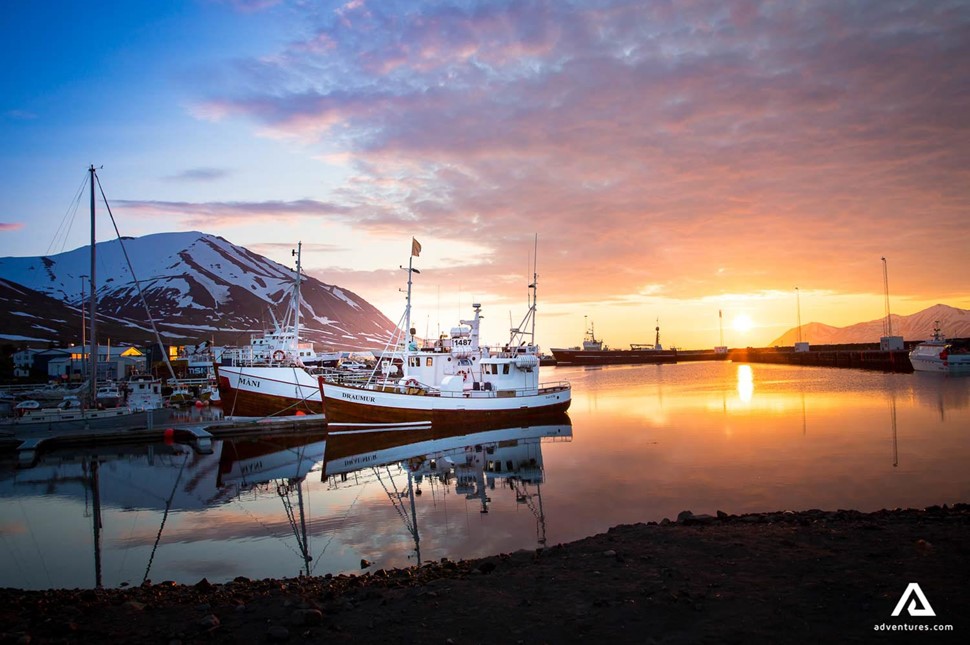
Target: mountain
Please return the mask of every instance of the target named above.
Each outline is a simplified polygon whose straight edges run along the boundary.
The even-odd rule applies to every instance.
[[[245,344],[251,335],[273,327],[273,319],[282,321],[290,304],[296,271],[213,235],[196,232],[154,234],[136,238],[109,241],[97,243],[98,334],[102,342],[154,343],[149,313],[165,342],[191,344],[211,339],[218,344]],[[58,341],[80,342],[82,289],[89,289],[90,248],[84,247],[52,256],[0,258],[0,320],[0,339],[36,344]],[[356,350],[382,348],[395,326],[386,316],[354,293],[305,275],[301,287],[301,336],[321,349]],[[136,286],[135,277],[141,285],[147,311]],[[133,264],[134,278],[125,258],[125,251]]]
[[[944,336],[952,338],[970,337],[970,310],[961,309],[941,304],[937,304],[922,311],[907,316],[891,315],[892,333],[896,336],[901,336],[908,341],[924,340],[932,336],[937,320]],[[878,343],[880,338],[887,334],[884,330],[885,318],[874,320],[840,328],[813,322],[801,326],[801,339],[815,345],[863,343]],[[772,346],[792,346],[799,338],[798,328],[793,328],[772,342]]]

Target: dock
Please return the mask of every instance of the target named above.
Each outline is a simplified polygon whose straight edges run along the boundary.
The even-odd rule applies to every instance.
[[[0,451],[11,450],[16,452],[18,467],[32,467],[40,451],[75,446],[85,446],[128,443],[176,442],[190,445],[198,454],[210,454],[213,449],[212,444],[214,440],[257,435],[292,434],[296,432],[321,432],[327,425],[324,415],[297,416],[262,418],[230,418],[218,420],[159,424],[153,427],[68,429],[51,431],[45,428],[39,429],[28,426],[4,428],[4,432],[0,435]]]

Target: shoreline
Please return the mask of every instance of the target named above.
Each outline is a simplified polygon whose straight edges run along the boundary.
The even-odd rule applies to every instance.
[[[165,582],[129,588],[27,591],[0,588],[0,642],[46,642],[257,643],[331,639],[360,641],[449,643],[594,641],[678,643],[771,642],[834,638],[841,642],[884,642],[887,632],[930,630],[948,626],[964,638],[970,627],[965,608],[970,595],[970,503],[872,512],[811,510],[712,516],[682,512],[677,520],[616,526],[604,533],[571,542],[472,560],[435,562],[404,569],[368,571],[353,575],[254,580],[242,579],[215,585],[204,579],[191,586]],[[936,616],[891,615],[910,583],[917,583]],[[924,631],[892,637],[931,639],[945,635]]]

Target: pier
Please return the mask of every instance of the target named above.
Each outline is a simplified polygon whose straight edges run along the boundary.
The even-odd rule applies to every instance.
[[[730,349],[728,353],[729,359],[733,362],[770,363],[822,367],[849,368],[904,373],[910,373],[914,371],[910,361],[908,349],[890,351],[870,348],[865,345],[815,346],[807,351],[796,352],[790,347]]]

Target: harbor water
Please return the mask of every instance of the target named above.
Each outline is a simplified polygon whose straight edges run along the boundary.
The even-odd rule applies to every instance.
[[[202,453],[185,444],[115,445],[44,452],[30,468],[18,468],[15,454],[2,455],[0,474],[0,586],[26,589],[112,587],[171,581],[185,584],[226,582],[240,576],[252,579],[367,572],[446,558],[456,560],[538,548],[603,532],[614,525],[675,519],[679,512],[736,514],[782,510],[907,508],[970,501],[970,378],[720,361],[657,365],[592,367],[543,367],[542,380],[570,380],[573,400],[567,418],[525,428],[468,428],[446,434],[411,431],[373,441],[361,435],[323,433],[214,441],[212,452]]]

